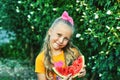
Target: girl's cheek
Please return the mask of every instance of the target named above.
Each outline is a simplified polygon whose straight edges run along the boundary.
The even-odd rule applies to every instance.
[[[56,40],[58,38],[56,36],[52,35],[51,38],[52,40]]]
[[[64,45],[67,45],[68,43],[68,41],[66,41],[65,40]]]

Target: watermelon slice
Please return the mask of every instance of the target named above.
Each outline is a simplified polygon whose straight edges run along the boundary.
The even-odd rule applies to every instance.
[[[83,67],[85,63],[84,58],[84,56],[79,56],[72,64],[72,65],[65,67],[58,67],[60,66],[56,67],[53,67],[53,71],[59,76],[63,78],[69,75],[70,74],[72,74],[72,78],[75,78],[79,73]]]

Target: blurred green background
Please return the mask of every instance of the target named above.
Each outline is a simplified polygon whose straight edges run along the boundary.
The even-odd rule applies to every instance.
[[[36,78],[36,74],[34,73],[34,69],[35,59],[38,54],[40,50],[47,30],[51,25],[54,20],[62,14],[64,10],[68,11],[69,15],[73,17],[75,25],[76,30],[73,39],[73,43],[77,46],[78,46],[81,51],[85,57],[87,68],[86,66],[87,73],[85,77],[81,78],[82,79],[77,78],[77,80],[119,80],[120,76],[120,0],[0,0],[0,80],[37,80]]]

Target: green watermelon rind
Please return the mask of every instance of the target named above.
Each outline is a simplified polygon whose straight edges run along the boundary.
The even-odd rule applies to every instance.
[[[62,78],[65,78],[66,76],[60,74],[55,68],[54,66],[53,68],[52,68],[55,73]]]
[[[79,73],[83,67],[85,63],[84,56],[83,55],[79,57],[82,57],[83,63],[82,62],[82,67],[79,72],[73,75],[72,78],[74,78],[78,76],[79,74]],[[55,73],[62,78],[65,78],[67,76],[63,75],[57,71],[55,67],[52,68]],[[68,75],[69,75],[69,74],[68,73]]]

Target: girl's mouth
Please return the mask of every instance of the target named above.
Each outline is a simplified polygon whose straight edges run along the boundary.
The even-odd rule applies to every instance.
[[[59,46],[63,46],[61,44],[57,43],[55,43]]]

